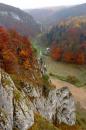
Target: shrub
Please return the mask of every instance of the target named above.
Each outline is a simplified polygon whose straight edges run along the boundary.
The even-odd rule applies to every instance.
[[[21,96],[21,92],[18,90],[14,90],[14,97],[17,103],[20,101]]]
[[[67,76],[67,81],[73,84],[75,84],[79,82],[79,80],[74,76],[71,75]]]
[[[50,123],[45,119],[39,115],[37,113],[35,116],[35,122],[33,126],[29,129],[27,130],[59,130],[59,129],[55,127],[52,123]]]
[[[49,77],[46,73],[44,76],[43,74],[43,95],[46,97],[48,97],[49,92],[51,88],[49,81]]]
[[[44,77],[43,78],[45,82],[48,82],[49,78],[50,77],[46,74],[42,76]]]

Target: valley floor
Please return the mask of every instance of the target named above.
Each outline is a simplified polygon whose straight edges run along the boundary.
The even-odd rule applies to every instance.
[[[47,66],[48,73],[51,74],[55,75],[56,77],[60,79],[65,80],[65,78],[67,78],[69,76],[75,77],[79,82],[78,81],[75,85],[79,87],[86,87],[86,65],[83,65],[69,64],[61,62],[54,61],[53,59],[48,56],[47,56],[45,57],[44,58],[45,62]]]

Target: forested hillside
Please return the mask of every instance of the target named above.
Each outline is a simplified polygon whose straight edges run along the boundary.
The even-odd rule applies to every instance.
[[[54,60],[59,60],[67,62],[81,64],[85,64],[86,62],[86,17],[80,16],[82,17],[73,17],[63,21],[59,22],[59,24],[58,24],[52,28],[49,32],[43,35],[40,39],[41,39],[39,43],[44,45],[45,47],[46,45],[51,48],[51,55]]]
[[[72,17],[81,16],[86,16],[86,12],[85,14],[86,10],[86,3],[78,5],[67,7],[69,8],[64,8],[64,9],[58,12],[55,12],[49,20],[51,22],[48,24],[53,25],[58,23],[56,22],[58,22],[65,19]]]
[[[35,36],[39,33],[40,33],[40,26],[34,19],[31,15],[27,13],[22,10],[15,7],[3,4],[0,4],[0,25],[6,27],[6,28],[15,29],[19,32],[24,35],[26,35],[30,37]]]

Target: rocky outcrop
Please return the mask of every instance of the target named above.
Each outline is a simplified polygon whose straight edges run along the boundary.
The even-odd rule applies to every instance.
[[[14,84],[10,77],[2,71],[0,69],[0,130],[12,130],[13,124],[13,90]]]
[[[63,122],[69,125],[74,125],[75,123],[76,118],[75,113],[75,103],[72,95],[67,87],[63,87],[63,88],[58,90],[57,88],[52,88],[49,92],[47,97],[46,98],[43,94],[43,87],[42,89],[38,87],[37,89],[37,87],[34,89],[35,88],[30,86],[30,91],[31,89],[30,94],[28,91],[28,95],[31,97],[34,97],[32,101],[33,104],[35,108],[34,111],[35,109],[37,113],[38,112],[44,117],[48,120],[54,123],[61,123]],[[28,87],[29,90],[29,85],[26,85],[26,89]]]
[[[30,100],[28,99],[27,98],[23,92],[20,93],[18,90],[15,90],[14,103],[14,118],[13,116],[14,120],[14,123],[13,121],[14,126],[12,127],[17,128],[20,130],[26,130],[31,127],[34,123],[34,115],[33,110],[31,106],[31,102],[27,100]]]
[[[30,128],[34,123],[34,113],[38,112],[41,115],[51,122],[56,124],[57,123],[65,123],[69,125],[74,125],[76,120],[75,109],[75,105],[74,100],[72,95],[67,87],[63,87],[63,88],[58,90],[56,87],[50,88],[48,90],[48,86],[34,86],[28,83],[23,83],[21,87],[22,89],[23,90],[18,90],[18,88],[17,88],[8,74],[1,70],[0,71],[0,129],[3,130],[11,130],[14,128],[15,128],[19,130],[26,130]],[[47,92],[48,91],[47,97],[46,95],[45,97],[45,92]]]
[[[26,130],[32,126],[34,122],[34,116],[32,106],[32,104],[24,93],[23,91],[20,92],[15,86],[12,80],[9,75],[1,70],[0,71],[0,130],[13,130],[13,128],[15,128],[19,130]]]

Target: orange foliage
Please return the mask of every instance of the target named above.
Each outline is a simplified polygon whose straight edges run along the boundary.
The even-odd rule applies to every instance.
[[[25,70],[26,69],[31,68],[31,65],[27,59],[26,59],[24,63]]]
[[[76,54],[71,51],[65,51],[63,54],[63,58],[62,55],[62,49],[57,47],[54,47],[51,51],[51,57],[55,60],[61,60],[61,56],[62,58],[65,62],[71,63],[84,64],[85,64],[85,53],[82,51],[77,51],[77,53]]]
[[[2,54],[3,56],[3,68],[4,68],[6,72],[13,73],[17,70],[17,64],[18,64],[16,56],[10,51],[12,50],[7,50],[5,49]]]
[[[19,54],[19,56],[25,59],[26,58],[28,58],[28,54],[27,50],[24,50],[22,49]]]
[[[27,69],[32,66],[31,62],[33,62],[32,59],[33,61],[33,57],[32,53],[33,53],[30,42],[29,42],[28,38],[24,37],[19,34],[14,30],[9,30],[11,31],[4,29],[6,28],[0,27],[0,66],[4,68],[3,69],[9,73],[13,73],[18,71],[18,67],[21,65],[20,62],[21,61],[24,68]]]
[[[74,54],[72,52],[68,51],[66,51],[63,56],[64,61],[70,63],[74,62]]]
[[[60,60],[61,58],[62,53],[62,49],[58,47],[57,47],[54,45],[51,50],[51,55],[54,60]]]
[[[9,41],[9,35],[6,29],[2,27],[0,27],[0,49],[5,49],[3,48],[7,47],[7,45]]]
[[[85,62],[85,56],[84,52],[80,51],[78,51],[76,55],[76,63],[79,64],[84,64]]]

